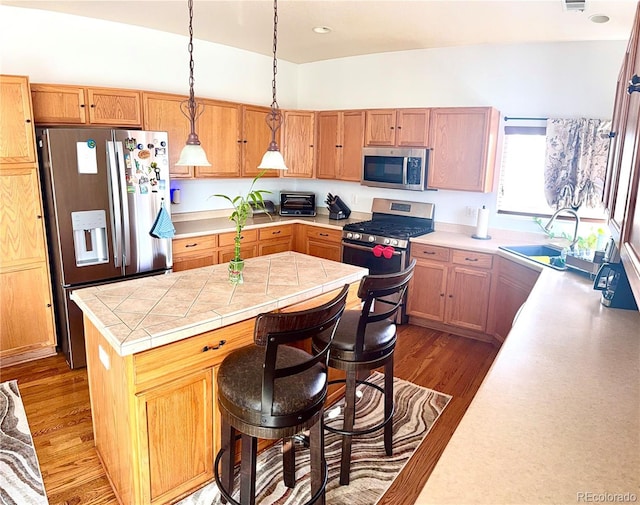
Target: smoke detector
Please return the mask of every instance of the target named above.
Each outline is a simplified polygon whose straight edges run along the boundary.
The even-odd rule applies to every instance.
[[[562,0],[564,10],[571,12],[582,12],[585,10],[586,0]]]

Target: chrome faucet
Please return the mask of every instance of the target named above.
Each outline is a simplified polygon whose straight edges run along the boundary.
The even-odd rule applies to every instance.
[[[557,210],[552,216],[548,222],[544,227],[544,231],[548,233],[551,229],[553,224],[557,217],[561,212],[566,212],[571,214],[575,217],[575,221],[576,221],[573,239],[569,247],[573,251],[574,247],[578,240],[578,228],[580,223],[580,219],[576,211],[570,207],[566,207]]]

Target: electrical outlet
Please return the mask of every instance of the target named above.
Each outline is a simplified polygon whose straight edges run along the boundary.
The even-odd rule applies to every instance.
[[[466,216],[469,217],[473,217],[475,214],[475,208],[470,206],[466,206],[465,211],[466,209]]]

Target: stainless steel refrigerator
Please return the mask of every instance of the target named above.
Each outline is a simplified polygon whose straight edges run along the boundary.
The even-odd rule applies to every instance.
[[[36,134],[41,173],[54,296],[58,344],[71,368],[86,366],[82,311],[69,297],[73,289],[116,281],[131,277],[165,273],[172,268],[171,238],[153,238],[150,233],[162,205],[170,215],[168,137],[166,132],[83,128],[36,128]]]

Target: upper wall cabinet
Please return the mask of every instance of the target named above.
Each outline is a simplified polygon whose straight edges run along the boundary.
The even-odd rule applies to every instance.
[[[430,109],[419,108],[417,109],[379,109],[366,111],[366,123],[365,146],[427,147]]]
[[[266,116],[271,111],[269,107],[242,105],[242,112],[241,163],[241,175],[244,177],[255,177],[261,171],[257,168],[271,141],[271,131],[267,125]],[[279,177],[279,171],[275,170],[267,170],[262,177]],[[276,140],[280,146],[280,129],[276,134]]]
[[[479,107],[475,108],[431,108],[429,135],[430,156],[428,176],[428,186],[435,189],[487,192],[492,191],[500,119],[498,110],[488,107]]]
[[[96,125],[131,127],[141,127],[143,122],[142,118],[141,95],[140,91],[109,88],[89,88],[63,85],[31,84],[31,91],[35,123],[45,125],[89,124]]]
[[[315,149],[314,145],[315,133],[315,113],[311,111],[300,111],[290,110],[284,112],[284,117],[282,129],[282,136],[283,140],[281,146],[285,163],[288,169],[282,173],[282,177],[311,178],[314,176],[314,161]]]
[[[5,75],[0,81],[0,96],[2,96],[2,120],[0,124],[0,164],[35,164],[34,129],[32,117],[28,78],[21,76],[11,76]]]
[[[187,139],[190,128],[189,121],[180,110],[180,104],[189,98],[187,96],[167,94],[150,93],[144,92],[143,97],[144,119],[143,129],[153,131],[164,131],[168,132],[170,178],[193,178],[195,168],[187,166],[176,166],[181,151]]]
[[[198,120],[197,131],[201,144],[205,151],[211,166],[207,167],[195,167],[195,177],[240,177],[241,119],[241,105],[234,103],[203,99],[199,101],[204,109]]]
[[[353,111],[324,111],[317,113],[317,122],[316,177],[320,179],[333,179],[358,182],[361,178],[362,154],[362,148],[364,140],[365,122],[365,111],[357,110]]]
[[[195,129],[202,146],[206,153],[211,167],[175,166],[190,131],[189,119],[181,111],[181,103],[187,100],[188,96],[143,92],[144,116],[144,130],[167,131],[169,138],[169,152],[170,174],[172,178],[236,177],[240,175],[240,150],[242,145],[240,131],[240,104],[203,99],[198,101],[203,111],[196,120]]]

